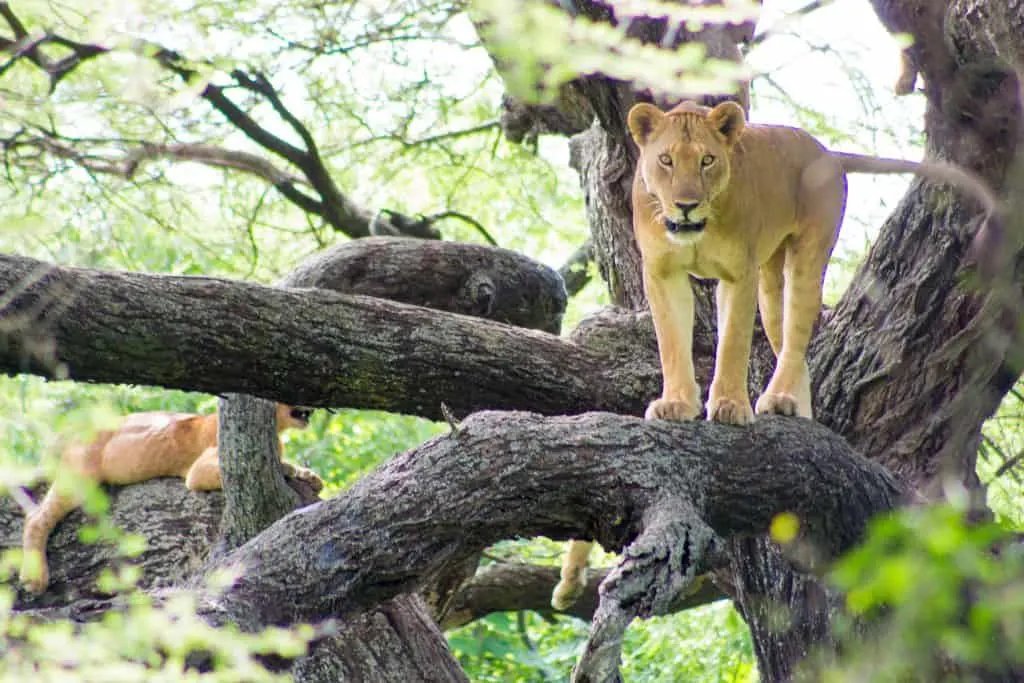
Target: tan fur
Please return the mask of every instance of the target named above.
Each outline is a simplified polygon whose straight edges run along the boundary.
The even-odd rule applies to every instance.
[[[222,488],[217,450],[218,417],[216,413],[208,415],[166,412],[147,412],[127,415],[116,429],[99,432],[89,444],[72,444],[64,449],[61,456],[62,471],[94,482],[125,485],[168,476],[183,477],[189,490],[214,490]],[[26,518],[23,533],[23,557],[20,579],[31,592],[42,593],[50,581],[45,549],[53,528],[81,501],[54,482],[40,504]],[[276,417],[278,432],[291,428],[305,428],[308,424],[305,412],[277,403]],[[306,479],[318,492],[324,484],[314,472],[282,461],[283,471],[290,476]]]
[[[741,107],[729,101],[710,109],[686,101],[666,114],[651,104],[636,104],[628,115],[629,129],[640,151],[632,192],[634,233],[642,255],[644,283],[656,331],[664,379],[662,396],[647,406],[646,419],[690,420],[701,412],[700,391],[695,378],[692,356],[694,305],[689,275],[719,280],[716,295],[719,340],[706,410],[708,420],[743,426],[755,419],[746,388],[756,306],[777,361],[774,374],[756,403],[756,412],[813,418],[810,381],[805,354],[821,305],[823,277],[845,210],[848,172],[913,173],[957,185],[979,200],[990,215],[996,211],[996,199],[981,181],[959,168],[940,162],[916,162],[831,152],[805,131],[791,127],[747,124]],[[581,589],[587,547],[571,547],[563,562],[561,581],[553,596],[576,596]],[[564,600],[552,601],[558,609],[567,606]]]
[[[918,79],[919,73],[915,61],[909,48],[903,48],[900,54],[900,64],[898,76],[893,88],[895,94],[899,96],[907,95],[913,93]]]

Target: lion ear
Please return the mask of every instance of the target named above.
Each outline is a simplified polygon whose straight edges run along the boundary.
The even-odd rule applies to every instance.
[[[627,123],[633,139],[639,147],[645,145],[653,132],[664,118],[665,114],[656,106],[648,103],[638,103],[630,109],[627,119]]]
[[[727,145],[731,146],[738,140],[746,124],[744,112],[740,105],[731,101],[725,101],[713,108],[707,115],[707,121],[711,128],[719,132],[723,137]]]

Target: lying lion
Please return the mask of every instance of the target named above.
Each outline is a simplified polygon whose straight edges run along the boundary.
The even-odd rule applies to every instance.
[[[127,415],[116,430],[100,431],[89,444],[71,444],[62,451],[61,468],[98,483],[126,485],[164,476],[182,477],[190,491],[218,490],[222,487],[217,448],[218,418],[216,413],[207,415],[167,412],[145,412]],[[58,486],[52,484],[42,502],[26,518],[23,533],[23,555],[20,578],[28,590],[41,594],[49,584],[49,570],[45,550],[52,529],[81,502],[66,492],[58,492]],[[307,427],[311,410],[276,404],[277,431]],[[282,461],[284,475],[307,481],[318,492],[324,484],[319,476],[310,470]]]

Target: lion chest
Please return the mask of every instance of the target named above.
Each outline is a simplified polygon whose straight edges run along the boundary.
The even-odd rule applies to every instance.
[[[683,271],[690,273],[700,278],[733,281],[742,277],[753,267],[746,246],[717,239],[710,235],[672,235],[665,231],[657,240],[657,244],[648,244],[646,249],[642,249],[643,255],[653,272],[665,273]]]

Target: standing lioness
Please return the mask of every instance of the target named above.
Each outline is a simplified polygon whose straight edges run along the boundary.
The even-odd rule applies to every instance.
[[[756,412],[812,418],[811,388],[805,354],[821,305],[823,277],[845,211],[848,172],[917,173],[968,189],[992,214],[997,201],[981,182],[953,165],[929,161],[923,163],[831,152],[805,131],[791,127],[747,124],[741,106],[729,101],[710,109],[687,101],[666,113],[647,103],[634,105],[627,118],[630,132],[640,151],[632,192],[634,233],[642,256],[644,285],[655,326],[663,374],[663,395],[647,407],[646,419],[690,420],[701,412],[701,394],[695,378],[692,351],[694,301],[689,276],[717,279],[718,346],[706,409],[708,420],[744,426],[755,417],[746,388],[756,304],[778,364],[756,405]],[[583,572],[591,544],[573,542],[563,561],[562,576],[551,603],[560,610],[572,603],[583,589]]]

